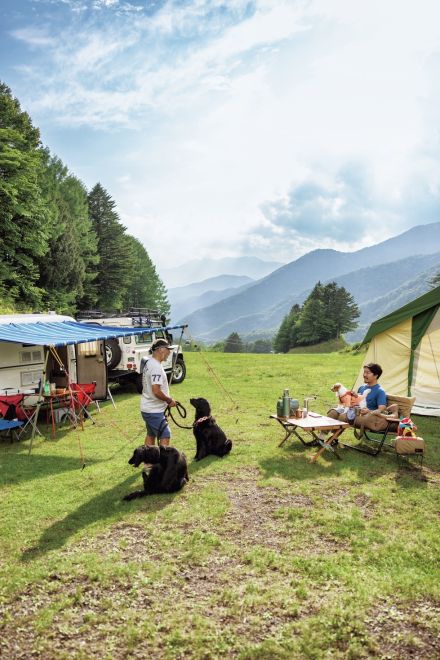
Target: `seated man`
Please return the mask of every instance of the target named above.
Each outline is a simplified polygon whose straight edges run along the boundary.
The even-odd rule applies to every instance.
[[[373,431],[379,431],[384,430],[387,426],[387,421],[382,415],[384,412],[397,413],[396,406],[391,406],[387,409],[386,393],[378,382],[382,372],[382,368],[377,363],[369,363],[364,365],[363,372],[364,385],[358,387],[358,393],[361,394],[366,390],[370,390],[366,397],[366,408],[360,408],[355,418],[349,415],[345,412],[341,413],[334,409],[329,410],[327,414],[329,417],[354,424],[358,428],[362,426]]]

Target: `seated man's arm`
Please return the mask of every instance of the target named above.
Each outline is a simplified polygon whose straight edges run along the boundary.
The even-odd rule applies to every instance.
[[[376,413],[384,413],[386,409],[386,392],[381,388],[377,395],[376,408],[371,410],[367,408],[361,409],[360,414]]]

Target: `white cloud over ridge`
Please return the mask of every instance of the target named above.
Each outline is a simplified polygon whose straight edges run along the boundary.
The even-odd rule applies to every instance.
[[[279,1],[213,0],[146,2],[115,0],[66,0],[38,5],[70,7],[72,18],[53,31],[25,24],[11,34],[35,54],[28,67],[21,67],[25,102],[39,126],[56,125],[58,132],[108,135],[115,146],[115,157],[105,158],[91,152],[90,143],[84,143],[84,164],[77,154],[73,163],[63,154],[59,154],[89,186],[100,179],[117,202],[123,223],[146,245],[155,261],[163,264],[167,256],[182,262],[196,248],[199,257],[250,251],[264,258],[289,260],[316,246],[351,249],[384,239],[412,225],[439,219],[440,144],[437,123],[440,97],[437,82],[440,72],[440,8],[435,0],[422,0],[417,4],[397,1],[361,3],[344,0]],[[172,228],[177,239],[164,251],[162,238],[150,230],[159,224]]]

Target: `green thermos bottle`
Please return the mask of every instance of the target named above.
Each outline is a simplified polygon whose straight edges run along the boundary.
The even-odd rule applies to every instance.
[[[283,415],[281,416],[288,418],[290,415],[290,401],[289,390],[285,388],[283,395]]]

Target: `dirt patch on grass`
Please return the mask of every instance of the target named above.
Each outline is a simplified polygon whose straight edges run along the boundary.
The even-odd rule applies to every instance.
[[[438,659],[440,655],[440,604],[427,600],[419,600],[412,603],[396,603],[389,601],[384,601],[375,607],[366,621],[371,632],[371,636],[377,649],[377,655],[384,659],[395,659],[393,658],[417,660]]]
[[[95,552],[104,556],[108,556],[117,553],[131,562],[141,562],[147,559],[154,560],[160,560],[162,556],[159,545],[154,534],[144,526],[127,523],[122,522],[114,525],[105,532],[99,534],[94,537],[87,537],[75,544],[65,549],[62,554],[71,555],[86,552]]]
[[[242,563],[240,557],[232,557],[214,552],[203,564],[189,567],[182,560],[176,570],[152,582],[141,570],[137,575],[98,581],[86,576],[72,576],[64,574],[53,574],[43,581],[29,586],[8,603],[0,607],[0,656],[18,660],[32,658],[54,658],[72,654],[87,657],[101,657],[105,656],[143,658],[149,655],[158,659],[171,657],[165,641],[163,649],[161,637],[173,634],[173,620],[163,619],[163,609],[181,618],[180,626],[183,634],[191,636],[193,618],[208,617],[214,635],[222,636],[222,624],[235,627],[228,657],[235,657],[243,640],[261,641],[272,635],[281,626],[299,616],[297,611],[292,611],[271,600],[271,594],[277,594],[276,581],[281,589],[286,577],[270,572],[264,575],[256,575],[254,567]],[[191,657],[190,642],[174,657]],[[252,584],[251,594],[247,596],[250,580]],[[232,607],[233,601],[241,606]]]
[[[361,493],[356,495],[354,499],[354,503],[361,511],[365,519],[370,519],[374,516],[375,512],[375,508],[373,503],[370,497],[365,494]]]

